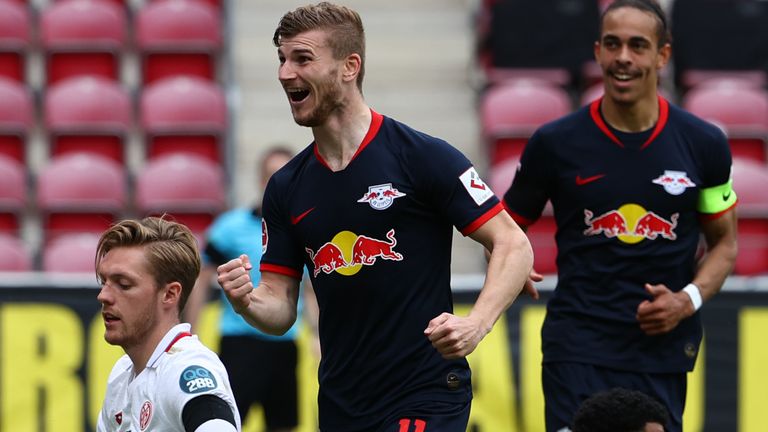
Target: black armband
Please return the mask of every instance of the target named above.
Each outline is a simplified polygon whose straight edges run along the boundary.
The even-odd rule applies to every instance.
[[[194,432],[199,426],[207,421],[214,419],[221,419],[226,421],[237,427],[232,409],[227,402],[217,396],[208,394],[199,396],[187,402],[184,407],[182,413],[182,419],[185,432]]]

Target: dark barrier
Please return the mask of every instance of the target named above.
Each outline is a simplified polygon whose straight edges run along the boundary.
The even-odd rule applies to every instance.
[[[0,275],[0,432],[70,432],[93,431],[103,395],[107,374],[122,351],[105,343],[93,277],[64,279],[56,276],[13,278]],[[689,378],[688,408],[685,415],[686,431],[763,431],[768,423],[768,371],[764,366],[768,361],[768,279],[734,279],[729,280],[726,290],[704,307],[705,343],[695,371]],[[521,296],[471,357],[475,393],[470,430],[474,432],[543,431],[543,399],[540,388],[540,345],[539,330],[552,280],[541,285],[543,299],[536,302]],[[301,344],[300,381],[302,385],[301,432],[315,431],[316,360],[312,355],[305,334]],[[482,277],[457,277],[454,281],[458,314],[466,313],[475,299]],[[201,326],[200,337],[215,349],[217,339],[215,320],[218,304],[212,303]],[[257,408],[252,419],[242,429],[247,432],[259,430],[262,421]]]

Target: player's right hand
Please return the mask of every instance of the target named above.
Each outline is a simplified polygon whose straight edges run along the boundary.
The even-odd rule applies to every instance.
[[[217,280],[231,304],[236,312],[241,313],[248,309],[251,301],[250,293],[253,291],[254,287],[250,277],[250,270],[253,268],[248,256],[244,254],[239,257],[233,259],[217,268],[218,275]]]

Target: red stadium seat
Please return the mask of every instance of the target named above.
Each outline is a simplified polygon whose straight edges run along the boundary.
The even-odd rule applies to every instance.
[[[8,1],[0,1],[0,76],[12,79],[18,82],[25,82],[25,71],[26,56],[30,45],[31,23],[30,15],[27,7],[23,3]]]
[[[77,75],[96,75],[115,80],[120,80],[120,60],[126,40],[127,22],[125,8],[109,1],[95,0],[66,0],[52,3],[43,10],[41,21],[41,39],[47,62],[47,82],[51,84],[63,79]]]
[[[0,233],[0,272],[24,272],[32,270],[32,262],[31,255],[27,247],[20,238],[4,233]]]
[[[483,96],[480,109],[481,126],[484,139],[489,147],[491,163],[494,164],[511,157],[519,157],[528,139],[539,126],[567,114],[571,111],[571,104],[568,94],[561,88],[531,80],[522,80],[490,87]]]
[[[61,81],[51,87],[45,97],[45,123],[50,137],[51,155],[55,155],[84,151],[102,155],[120,163],[124,160],[124,145],[131,123],[132,109],[129,93],[116,82],[98,76],[80,76]]]
[[[4,156],[0,155],[0,196],[0,231],[18,234],[21,224],[21,218],[26,206],[27,196],[27,184],[24,166],[17,161]]]
[[[531,243],[534,253],[534,267],[537,272],[545,274],[552,274],[557,272],[556,258],[557,254],[557,248],[555,240],[555,235],[557,228],[549,202],[543,212],[542,216],[533,224],[527,228],[526,233]],[[501,200],[512,183],[519,162],[517,158],[510,158],[491,167],[489,179],[489,186]]]
[[[762,164],[749,159],[735,158],[733,165],[733,175],[734,187],[738,196],[738,236],[739,251],[734,272],[738,274],[749,275],[768,273],[768,195],[765,188],[768,184],[768,167]]]
[[[23,164],[26,164],[26,145],[28,133],[34,122],[33,117],[34,109],[31,95],[28,89],[19,83],[0,77],[0,154],[14,159]]]
[[[215,216],[226,208],[225,188],[223,171],[219,165],[198,156],[182,154],[172,154],[149,160],[138,175],[136,181],[136,208],[143,215],[161,215],[165,213],[172,215],[176,220],[187,225],[200,238]]]
[[[87,153],[72,153],[54,158],[39,174],[37,194],[38,204],[43,220],[43,227],[46,239],[51,239],[63,233],[76,232],[101,232],[107,228],[123,214],[126,200],[126,181],[124,168],[110,159]]]
[[[728,137],[732,152],[734,156],[751,158],[765,163],[768,159],[766,151],[766,141],[768,137],[768,92],[762,89],[738,83],[725,84],[701,86],[690,90],[685,96],[683,103],[684,108],[703,119],[710,121],[724,128]]]
[[[205,2],[194,0],[164,0],[147,3],[140,9],[137,20],[137,42],[142,58],[142,76],[145,84],[174,75],[191,75],[215,81],[218,54],[222,46],[222,22],[218,9]]]
[[[71,234],[62,235],[52,240],[43,247],[42,256],[42,270],[46,272],[65,272],[94,273],[95,269],[95,256],[100,234],[96,233],[75,233]]]
[[[198,78],[186,76],[163,79],[145,87],[141,96],[141,126],[146,136],[146,145],[149,158],[178,152],[195,154],[219,163],[224,163],[225,134],[227,125],[227,109],[225,97],[221,88],[215,83]]]

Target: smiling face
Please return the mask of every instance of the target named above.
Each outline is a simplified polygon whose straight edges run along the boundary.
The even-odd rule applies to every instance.
[[[335,59],[332,50],[326,42],[327,32],[320,30],[311,30],[292,37],[282,38],[278,50],[278,56],[280,63],[278,77],[286,93],[295,122],[302,126],[313,127],[322,126],[335,111],[344,107],[346,103],[345,91],[349,91],[349,85],[344,86],[345,81],[344,76],[345,59]]]
[[[153,349],[157,342],[155,333],[162,331],[161,338],[166,330],[157,324],[163,321],[163,299],[168,291],[167,287],[158,289],[154,278],[149,272],[143,246],[116,247],[105,254],[99,263],[97,273],[102,285],[97,298],[102,305],[102,314],[106,328],[104,338],[109,344],[121,346],[129,354],[133,351],[146,351],[145,344]]]
[[[632,105],[643,100],[647,101],[655,99],[658,81],[658,73],[668,62],[671,52],[669,43],[659,47],[657,28],[659,22],[653,14],[630,7],[621,7],[610,11],[603,17],[602,32],[594,48],[595,57],[603,72],[605,91],[605,97],[620,105]]]

